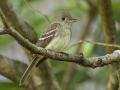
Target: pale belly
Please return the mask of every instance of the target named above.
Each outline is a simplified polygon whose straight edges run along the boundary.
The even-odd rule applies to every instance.
[[[66,29],[64,32],[60,32],[60,35],[59,36],[55,35],[57,36],[50,42],[51,43],[47,45],[46,48],[46,49],[50,49],[55,51],[60,52],[64,51],[67,47],[70,41],[71,37],[71,31]]]

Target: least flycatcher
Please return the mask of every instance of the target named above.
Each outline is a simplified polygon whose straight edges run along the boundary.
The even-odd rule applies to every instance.
[[[57,52],[61,52],[66,49],[66,48],[68,45],[71,38],[71,29],[70,31],[72,23],[77,21],[77,19],[73,19],[69,13],[65,12],[61,11],[63,12],[59,12],[53,19],[50,24],[44,31],[40,38],[36,44],[39,48],[40,47],[56,51]],[[47,59],[47,57],[39,55],[33,55],[33,59],[27,68],[22,77],[20,81],[20,85],[22,85],[30,73],[33,67],[36,66],[36,67],[43,61]]]

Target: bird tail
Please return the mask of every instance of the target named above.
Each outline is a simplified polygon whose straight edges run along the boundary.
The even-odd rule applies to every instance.
[[[20,80],[19,85],[21,86],[25,81],[31,72],[34,66],[38,67],[43,61],[47,60],[47,57],[40,57],[42,56],[38,57],[39,56],[35,55],[30,64],[29,64],[22,77]]]
[[[25,71],[19,83],[20,86],[23,84],[29,75],[33,68],[36,64],[37,60],[37,56],[35,56],[32,60],[31,62]]]

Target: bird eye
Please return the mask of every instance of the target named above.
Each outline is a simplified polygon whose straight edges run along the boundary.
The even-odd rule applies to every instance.
[[[65,17],[60,18],[64,21],[65,19]]]

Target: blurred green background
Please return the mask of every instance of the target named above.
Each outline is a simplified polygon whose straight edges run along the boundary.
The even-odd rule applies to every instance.
[[[32,6],[38,10],[39,10],[44,14],[48,16],[50,20],[52,19],[57,12],[61,11],[65,11],[69,12],[72,16],[73,17],[79,20],[79,21],[72,26],[72,33],[73,31],[72,38],[70,44],[71,45],[80,40],[81,39],[95,41],[100,42],[104,42],[104,35],[103,30],[100,13],[98,7],[98,0],[27,0]],[[75,64],[63,62],[59,62],[50,60],[51,64],[52,64],[55,75],[60,85],[60,86],[65,87],[64,85],[66,84],[67,87],[68,83],[68,86],[67,90],[105,90],[107,82],[108,82],[110,72],[109,71],[109,66],[93,69],[87,67],[83,67]],[[18,17],[21,21],[25,21],[29,23],[36,31],[39,39],[39,37],[44,29],[49,23],[46,18],[36,11],[34,10],[23,1],[25,0],[9,0],[9,3],[11,3],[13,9],[16,13]],[[24,53],[21,48],[16,42],[13,38],[7,35],[1,35],[0,38],[0,54],[13,58],[20,60],[22,60],[26,63],[28,63],[28,61]],[[86,43],[81,44],[80,49],[77,49],[79,45],[74,47],[67,51],[70,54],[78,53],[82,52],[85,56],[86,57],[91,57],[105,55],[106,53],[105,47]],[[119,33],[120,35],[120,0],[111,0],[113,8],[115,20],[116,21],[117,33],[116,32],[118,43],[120,42]],[[0,90],[26,90],[21,87],[18,86],[18,84],[12,82],[2,77],[0,79]],[[67,83],[63,79],[67,74],[69,78],[70,76],[70,81]],[[2,28],[2,25],[0,21],[0,25]]]

